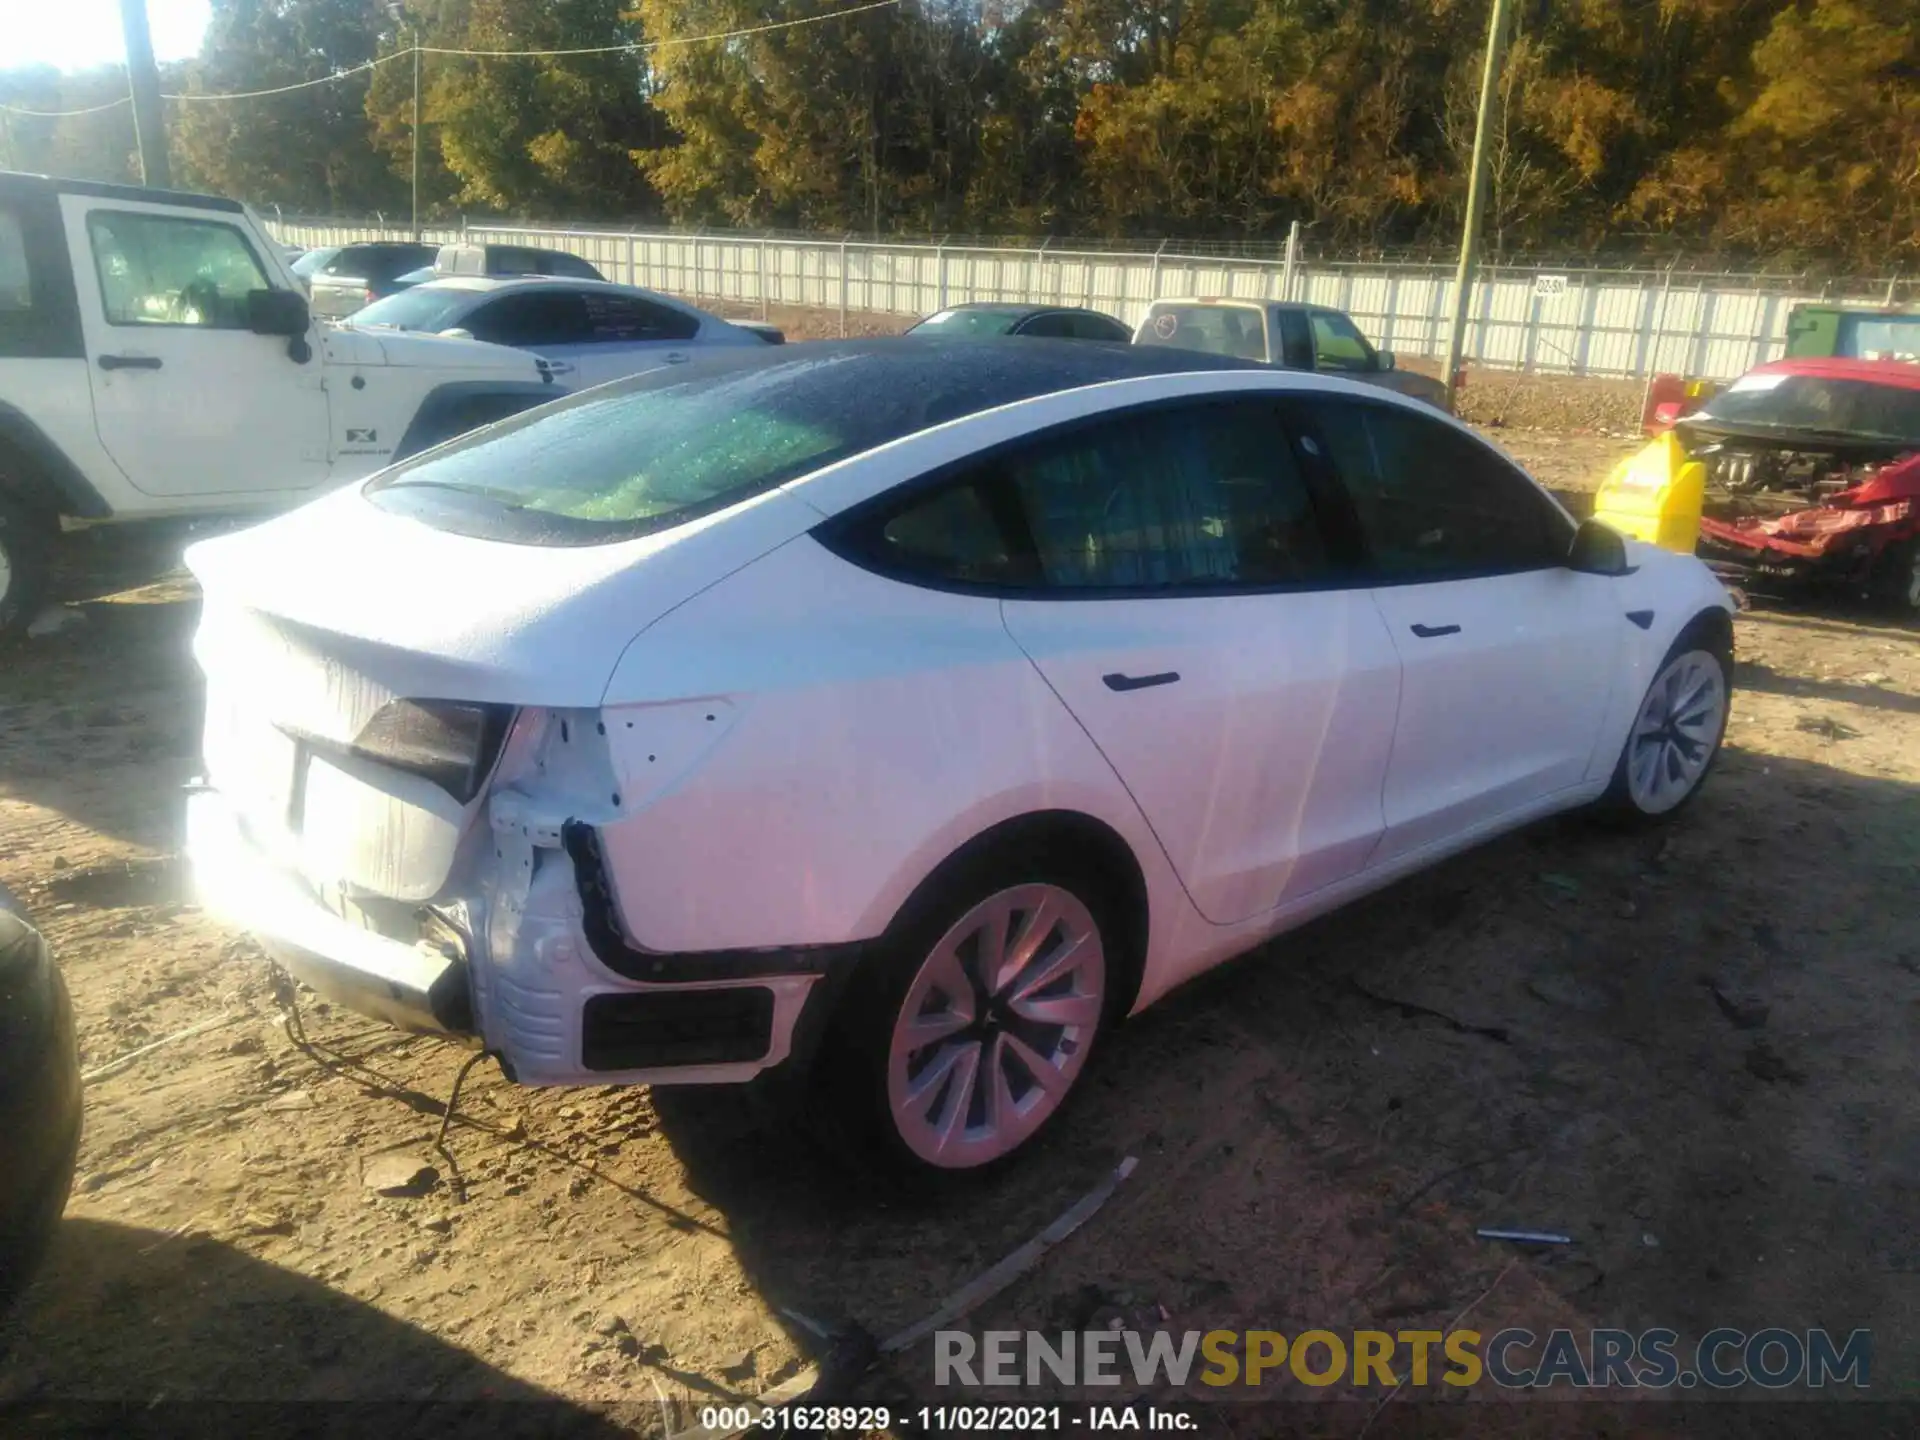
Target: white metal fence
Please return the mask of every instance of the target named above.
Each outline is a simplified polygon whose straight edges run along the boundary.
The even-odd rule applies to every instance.
[[[1381,348],[1408,356],[1441,357],[1454,282],[1450,266],[1388,263],[1309,263],[1143,252],[816,240],[721,234],[472,226],[425,230],[427,241],[522,244],[565,250],[589,260],[609,278],[713,304],[800,306],[838,312],[843,333],[852,313],[919,315],[967,300],[1088,305],[1136,325],[1155,298],[1188,295],[1280,299],[1327,305],[1348,311]],[[1502,266],[1485,269],[1470,298],[1467,354],[1483,365],[1520,371],[1635,378],[1665,371],[1725,380],[1784,352],[1788,314],[1795,304],[1818,298],[1879,302],[1890,292],[1886,281],[1863,285],[1853,294],[1820,296],[1783,282],[1641,270],[1554,270]],[[362,240],[411,238],[400,227],[290,218],[271,223],[280,240],[308,247]]]

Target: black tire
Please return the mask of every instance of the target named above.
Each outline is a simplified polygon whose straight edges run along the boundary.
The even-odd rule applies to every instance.
[[[38,612],[46,591],[51,547],[58,532],[57,524],[37,508],[30,507],[5,490],[0,488],[0,640],[12,637],[25,629]]]
[[[1655,676],[1637,707],[1608,788],[1594,806],[1594,814],[1609,823],[1632,828],[1666,823],[1694,801],[1717,763],[1730,714],[1733,693],[1731,629],[1724,616],[1712,615],[1698,618],[1681,633],[1655,670]],[[1644,706],[1678,661],[1694,654],[1710,657],[1718,666],[1722,700],[1718,725],[1712,736],[1705,763],[1679,800],[1663,809],[1650,809],[1637,797],[1628,770]]]
[[[844,1156],[850,1150],[898,1178],[947,1181],[993,1173],[1029,1153],[1073,1103],[1090,1054],[1127,999],[1116,992],[1131,972],[1124,957],[1123,907],[1096,868],[1051,846],[1028,844],[957,858],[923,886],[851,979],[812,1076],[809,1104],[814,1131]],[[1078,1056],[1062,1063],[1069,1071],[1057,1100],[1003,1152],[965,1163],[935,1163],[917,1151],[896,1122],[889,1091],[894,1031],[922,969],[944,937],[982,904],[1013,891],[1038,893],[1036,886],[1063,893],[1078,904],[1061,920],[1064,928],[1090,923],[1100,957],[1101,1003],[1095,1007],[1084,994],[1067,995],[1098,1014],[1078,1031],[1062,1026],[1055,1045],[1070,1041]],[[993,1026],[1007,1028],[1022,1045],[1034,1036],[1029,1020],[1003,1012]],[[982,1038],[982,1055],[994,1044],[992,1029]],[[1017,1059],[1012,1073],[1033,1072]],[[1048,933],[1066,938],[1071,927]],[[974,1133],[962,1115],[962,1131]]]
[[[1869,581],[1869,597],[1876,606],[1906,619],[1920,619],[1920,538],[1897,543],[1888,547],[1877,560]]]
[[[72,1187],[82,1126],[83,1099],[71,999],[43,941],[10,895],[0,889],[0,1003],[8,1007],[0,1013],[0,1312],[26,1287],[56,1233]]]

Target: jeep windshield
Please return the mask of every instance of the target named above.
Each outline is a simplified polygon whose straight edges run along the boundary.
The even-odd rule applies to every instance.
[[[1814,442],[1884,442],[1920,446],[1920,389],[1812,375],[1761,373],[1743,377],[1713,397],[1681,423],[1700,430],[1777,435],[1799,434]]]

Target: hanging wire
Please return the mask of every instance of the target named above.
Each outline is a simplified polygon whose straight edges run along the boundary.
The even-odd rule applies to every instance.
[[[871,0],[864,4],[832,12],[710,34],[609,46],[545,50],[480,50],[416,45],[329,75],[282,86],[245,92],[215,93],[188,92],[162,95],[163,100],[182,102],[229,101],[270,97],[338,82],[415,54],[479,58],[553,58],[600,54],[639,53],[705,43],[727,41],[841,19],[863,13],[899,6],[904,0]],[[63,119],[105,112],[132,103],[129,95],[104,104],[76,110],[49,112],[0,103],[0,111],[34,118]]]

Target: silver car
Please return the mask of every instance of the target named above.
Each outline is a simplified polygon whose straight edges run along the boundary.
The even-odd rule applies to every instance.
[[[385,328],[475,339],[535,352],[568,390],[583,388],[691,357],[694,350],[714,346],[765,345],[769,338],[655,292],[608,282],[554,277],[501,278],[460,275],[423,283],[368,305],[343,323],[355,328]]]
[[[1331,374],[1380,386],[1446,409],[1445,385],[1438,379],[1398,369],[1393,354],[1375,349],[1345,312],[1321,306],[1234,299],[1191,298],[1155,300],[1134,335],[1134,344],[1165,346],[1264,362],[1282,368]]]

